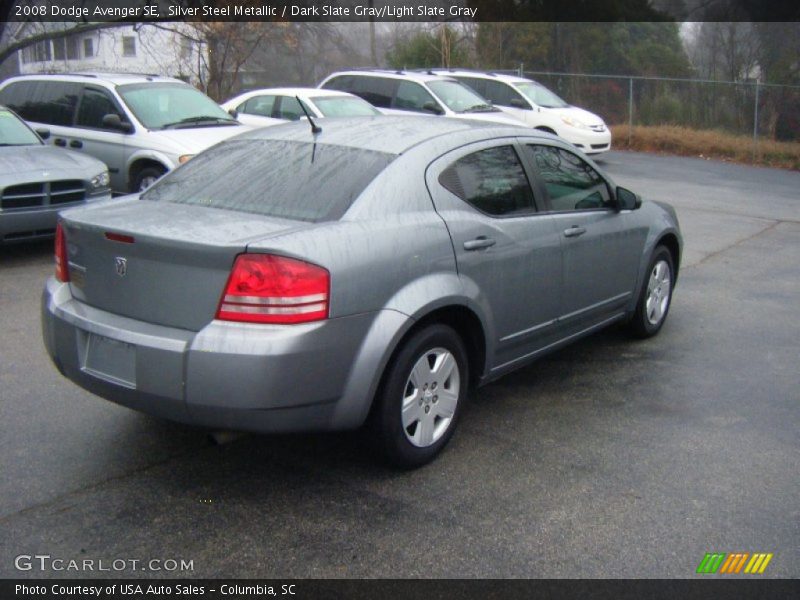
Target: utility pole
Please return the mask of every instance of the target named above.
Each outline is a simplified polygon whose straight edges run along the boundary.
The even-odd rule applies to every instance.
[[[372,10],[370,10],[369,25],[370,49],[370,55],[371,61],[373,66],[378,66],[376,46],[375,29],[375,22]],[[369,0],[368,5],[370,9],[372,9],[374,5],[374,0]]]

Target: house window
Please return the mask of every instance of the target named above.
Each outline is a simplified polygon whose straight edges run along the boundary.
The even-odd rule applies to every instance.
[[[86,58],[90,58],[94,56],[93,38],[86,38],[83,40],[84,56]]]
[[[51,60],[52,56],[51,51],[51,44],[50,40],[45,40],[24,48],[22,52],[22,57],[23,63],[43,62]]]
[[[55,60],[64,60],[66,56],[65,43],[65,38],[59,39],[54,39],[52,43],[53,47],[53,56]]]
[[[123,46],[123,56],[127,57],[131,57],[136,56],[136,38],[133,36],[123,36],[122,40]]]
[[[74,37],[68,37],[66,38],[56,39],[52,41],[53,51],[53,58],[56,60],[65,60],[63,59],[75,60],[79,58],[79,40]]]
[[[186,59],[191,58],[193,49],[193,42],[191,39],[183,38],[182,37],[180,45],[180,55],[181,59]]]
[[[79,49],[79,39],[76,37],[67,37],[66,40],[66,56],[68,60],[76,60],[80,58]]]

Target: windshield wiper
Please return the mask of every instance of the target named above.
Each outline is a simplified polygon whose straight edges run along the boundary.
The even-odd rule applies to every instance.
[[[466,113],[475,112],[495,112],[499,110],[490,104],[478,104],[463,110],[462,112]]]
[[[165,129],[173,127],[178,127],[182,125],[189,125],[191,124],[207,122],[236,124],[237,123],[235,119],[212,116],[196,116],[192,117],[187,117],[175,122],[164,124],[161,129]]]
[[[36,143],[21,143],[17,144],[11,143],[0,143],[0,147],[22,146],[37,145]]]

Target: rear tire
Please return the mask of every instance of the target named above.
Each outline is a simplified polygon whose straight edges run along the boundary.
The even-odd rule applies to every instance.
[[[460,336],[447,325],[435,324],[416,332],[405,342],[387,369],[383,383],[375,400],[376,404],[370,424],[373,442],[388,462],[400,468],[409,469],[419,467],[431,461],[444,447],[453,435],[460,411],[467,396],[469,379],[467,354]]]
[[[671,304],[672,293],[674,285],[674,267],[671,253],[665,246],[657,246],[649,263],[640,292],[635,314],[629,324],[630,329],[633,335],[640,338],[652,337],[658,333],[666,320]]]

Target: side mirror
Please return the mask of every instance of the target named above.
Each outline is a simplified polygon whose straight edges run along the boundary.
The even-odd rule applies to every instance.
[[[124,133],[129,133],[133,131],[133,127],[130,123],[121,121],[119,115],[115,114],[106,114],[102,120],[103,127],[120,131]]]
[[[616,187],[616,199],[618,210],[633,210],[637,209],[642,205],[641,197],[628,189],[621,187]]]
[[[444,111],[435,102],[431,101],[426,101],[422,106],[423,110],[434,113],[434,114],[439,115],[443,114]]]
[[[35,130],[36,132],[42,140],[46,140],[50,138],[51,133],[49,129],[45,128],[40,128]]]
[[[526,109],[528,110],[532,108],[526,103],[526,102],[519,98],[512,98],[510,101],[510,105],[513,107],[521,109]]]
[[[234,118],[238,118],[238,111],[234,108],[232,108],[228,110],[228,114],[229,114]]]

